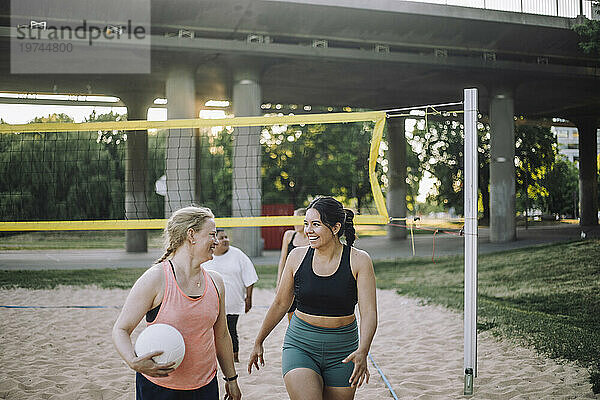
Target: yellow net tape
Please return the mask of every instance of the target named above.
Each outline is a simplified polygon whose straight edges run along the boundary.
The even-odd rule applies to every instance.
[[[351,122],[370,121],[377,121],[385,117],[385,112],[376,111],[372,112],[342,113],[315,114],[286,116],[271,116],[239,117],[216,119],[183,119],[163,121],[136,121],[77,123],[46,123],[24,124],[0,124],[0,133],[14,133],[57,132],[80,131],[115,130],[133,130],[198,128],[220,126],[240,127],[245,126],[286,125]]]
[[[20,222],[0,222],[0,231],[58,231],[81,230],[121,230],[144,229],[164,229],[167,219],[145,219],[143,220],[106,220],[72,221],[42,221]],[[216,225],[223,228],[234,227],[288,226],[303,224],[303,217],[289,216],[264,216],[260,217],[227,217],[215,218]],[[356,225],[376,225],[387,224],[388,220],[387,217],[380,215],[356,215],[354,221]]]
[[[371,142],[369,161],[369,176],[372,192],[378,213],[384,217],[387,224],[388,216],[386,205],[376,174],[375,169],[379,152],[380,145],[383,137],[383,131],[385,124],[385,117],[377,121],[375,125]]]
[[[354,223],[358,225],[388,224],[388,215],[384,198],[375,171],[386,118],[386,112],[375,111],[370,112],[314,114],[307,115],[254,117],[240,117],[217,119],[187,119],[163,121],[130,121],[114,122],[70,123],[0,124],[0,133],[53,132],[111,130],[133,130],[194,128],[220,126],[242,127],[246,126],[285,125],[374,121],[375,125],[371,142],[369,161],[368,165],[371,188],[378,215],[357,215]],[[95,230],[163,229],[167,219],[144,219],[142,220],[112,220],[0,222],[0,231],[38,231]],[[216,224],[220,227],[285,226],[303,225],[303,218],[291,216],[263,216],[261,217],[238,217],[216,218]]]

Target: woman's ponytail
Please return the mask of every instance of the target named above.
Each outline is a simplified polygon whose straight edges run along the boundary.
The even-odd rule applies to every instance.
[[[344,235],[348,246],[352,246],[356,238],[356,234],[355,229],[353,223],[354,214],[352,210],[348,209],[344,209],[345,219],[343,227],[344,231]]]

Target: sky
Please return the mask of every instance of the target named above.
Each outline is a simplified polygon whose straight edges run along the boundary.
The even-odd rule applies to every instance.
[[[95,110],[97,114],[106,114],[112,111],[116,113],[123,114],[127,112],[126,107],[74,106],[70,106],[58,105],[54,106],[50,105],[10,104],[0,104],[0,116],[6,123],[15,124],[19,124],[28,123],[36,117],[44,117],[56,113],[63,113],[69,115],[77,122],[84,122],[87,117]],[[148,114],[148,119],[156,121],[159,120],[166,120],[166,109],[162,108],[150,108]]]

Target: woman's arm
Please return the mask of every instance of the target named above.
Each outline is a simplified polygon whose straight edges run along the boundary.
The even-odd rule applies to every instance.
[[[157,355],[162,354],[162,352],[157,352],[136,356],[130,337],[131,333],[139,323],[144,316],[153,306],[155,300],[163,287],[163,275],[161,266],[154,266],[145,272],[136,282],[132,288],[118,317],[113,327],[112,334],[112,340],[117,351],[130,368],[138,372],[154,377],[167,376],[173,369],[174,362],[163,364],[157,364],[151,358]]]
[[[210,275],[217,288],[219,296],[219,313],[216,321],[213,327],[217,359],[225,378],[237,377],[233,357],[233,348],[231,338],[228,330],[225,309],[225,290],[222,278],[216,271],[207,271]],[[241,399],[241,393],[237,383],[237,378],[225,383],[225,388],[229,399]]]
[[[357,274],[358,304],[360,316],[359,339],[359,346],[357,350],[349,355],[343,362],[353,361],[355,366],[350,379],[352,386],[358,385],[360,387],[365,379],[368,384],[369,375],[367,367],[367,358],[377,325],[377,314],[376,291],[375,277],[373,265],[371,259],[367,253],[356,249],[352,249],[353,257],[350,264],[356,266]]]
[[[276,283],[276,287],[278,287],[280,282],[282,273],[285,266],[288,253],[287,254],[289,244],[293,235],[294,230],[289,230],[284,233],[283,237],[282,242],[280,257],[278,265],[277,279]]]
[[[293,288],[294,271],[299,264],[303,256],[306,254],[307,248],[299,248],[293,250],[287,258],[287,259],[275,297],[266,315],[255,341],[254,348],[248,363],[248,372],[251,373],[253,365],[258,371],[259,367],[258,363],[264,366],[263,349],[263,343],[266,338],[285,315],[291,306],[294,297]]]
[[[245,313],[248,313],[252,307],[252,297],[254,284],[249,285],[251,286],[246,287],[245,307]]]

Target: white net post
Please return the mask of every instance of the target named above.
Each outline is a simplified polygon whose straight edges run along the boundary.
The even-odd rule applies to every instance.
[[[465,246],[464,251],[464,358],[465,384],[465,394],[472,394],[473,386],[473,377],[477,376],[477,245],[478,223],[477,219],[478,191],[478,153],[477,149],[478,139],[477,131],[478,89],[464,89],[464,96],[464,221]]]

